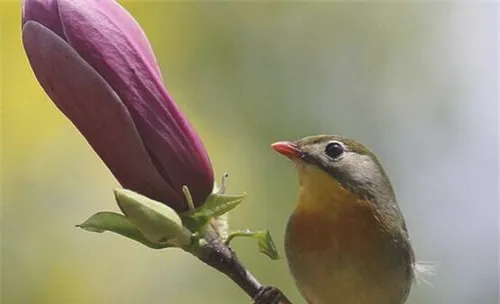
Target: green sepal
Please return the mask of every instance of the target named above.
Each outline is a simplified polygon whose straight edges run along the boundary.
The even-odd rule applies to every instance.
[[[139,229],[130,222],[126,217],[121,214],[106,211],[102,212],[99,212],[93,215],[83,223],[75,226],[91,232],[101,233],[108,231],[115,233],[143,244],[148,247],[155,249],[161,249],[174,246],[167,244],[159,244],[151,242],[141,233]]]
[[[201,212],[208,216],[213,217],[217,217],[226,213],[233,209],[241,203],[244,199],[246,195],[245,193],[237,195],[231,195],[215,193],[211,193],[208,197],[205,203],[199,208],[198,212]]]
[[[272,260],[276,260],[280,258],[274,242],[270,233],[269,230],[253,231],[246,230],[244,231],[239,231],[231,232],[226,239],[225,244],[229,245],[232,239],[236,237],[247,237],[255,239],[258,241],[258,245],[259,251],[267,256]]]
[[[181,219],[177,213],[171,208],[164,204],[132,191],[125,189],[114,189],[115,197],[119,207],[130,222],[139,229],[142,234],[151,242],[156,243],[168,243],[180,247],[184,247],[190,244],[191,240],[191,232],[184,227]]]
[[[192,231],[202,231],[212,218],[220,216],[230,211],[240,204],[245,198],[246,194],[234,195],[229,195],[217,193],[212,193],[207,198],[205,202],[199,207],[197,209],[188,211],[180,215],[184,225]]]

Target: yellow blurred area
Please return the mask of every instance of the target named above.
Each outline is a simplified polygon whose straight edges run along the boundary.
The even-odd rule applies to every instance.
[[[497,107],[498,93],[498,3],[399,3],[213,2],[119,1],[138,20],[149,38],[159,62],[166,86],[204,140],[218,177],[229,171],[228,192],[248,192],[248,199],[230,215],[230,225],[234,228],[270,229],[282,256],[284,227],[295,202],[297,188],[293,166],[269,149],[269,143],[320,133],[336,133],[356,138],[376,152],[392,179],[419,258],[439,263],[438,275],[429,279],[433,286],[414,286],[409,303],[498,304],[497,172],[493,165],[498,163],[498,127]],[[86,232],[74,227],[97,211],[117,210],[111,190],[119,184],[67,118],[59,112],[36,81],[21,44],[20,2],[0,1],[1,236],[0,303],[251,303],[247,296],[228,279],[180,250],[155,251],[110,233],[98,234]],[[284,257],[275,263],[259,253],[253,241],[236,240],[234,246],[240,258],[262,283],[279,286],[294,303],[303,303],[289,274]]]

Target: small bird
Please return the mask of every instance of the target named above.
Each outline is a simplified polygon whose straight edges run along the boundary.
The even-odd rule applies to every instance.
[[[287,224],[285,239],[285,247],[289,268],[303,297],[311,304],[401,304],[406,303],[415,274],[415,260],[406,225],[396,199],[394,191],[388,177],[374,154],[361,144],[347,137],[324,135],[306,137],[295,142],[275,142],[271,148],[293,160],[297,171],[300,186],[298,202]]]

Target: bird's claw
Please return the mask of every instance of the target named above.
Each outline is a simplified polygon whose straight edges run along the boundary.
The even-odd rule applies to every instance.
[[[291,303],[284,295],[280,290],[275,287],[269,286],[265,286],[260,289],[255,297],[253,298],[254,304],[291,304]]]

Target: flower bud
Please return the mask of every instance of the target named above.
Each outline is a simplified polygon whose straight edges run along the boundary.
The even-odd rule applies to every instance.
[[[200,138],[163,86],[160,71],[150,45],[141,28],[129,13],[116,2],[109,0],[27,0],[23,2],[22,31],[23,44],[30,63],[38,81],[55,104],[72,122],[115,176],[122,186],[166,204],[177,211],[188,210],[182,190],[183,185],[188,186],[196,206],[200,205],[212,191],[214,180],[212,167],[208,155]]]

